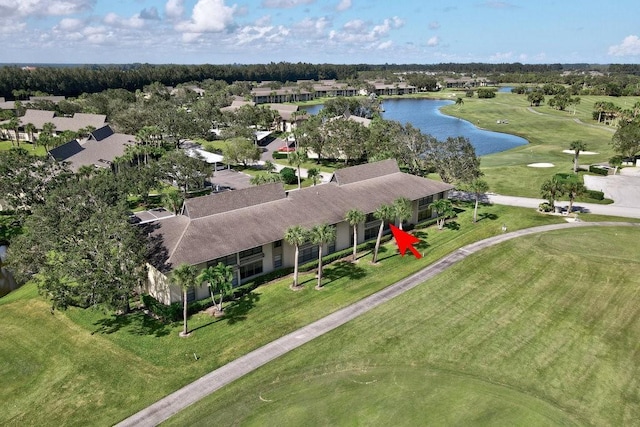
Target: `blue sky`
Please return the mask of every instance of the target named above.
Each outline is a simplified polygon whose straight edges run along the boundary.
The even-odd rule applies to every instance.
[[[0,0],[0,62],[37,63],[129,63],[133,62],[199,64],[290,62],[333,63],[408,63],[475,62],[498,63],[512,62],[533,63],[638,63],[640,58],[640,4],[635,0],[407,0],[40,0]]]

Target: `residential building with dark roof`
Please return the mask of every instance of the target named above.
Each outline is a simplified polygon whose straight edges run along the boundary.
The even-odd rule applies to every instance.
[[[285,192],[281,182],[189,199],[184,203],[183,214],[152,223],[149,235],[157,245],[156,253],[149,262],[147,291],[161,302],[168,304],[181,300],[180,288],[170,283],[170,272],[179,265],[186,263],[202,269],[220,262],[234,267],[236,284],[243,283],[258,276],[280,268],[293,266],[295,249],[282,239],[289,226],[298,225],[308,228],[325,223],[336,226],[336,240],[323,247],[323,253],[328,254],[351,247],[353,241],[352,228],[344,219],[347,212],[355,208],[367,214],[367,219],[357,227],[357,241],[361,242],[376,238],[380,222],[371,215],[382,204],[390,204],[402,196],[412,201],[413,214],[408,223],[414,223],[431,218],[433,214],[429,206],[432,201],[447,197],[452,185],[400,172],[395,159],[372,163],[338,170],[327,184]],[[299,262],[303,263],[317,258],[319,246],[308,243],[300,248]],[[191,290],[190,299],[202,299],[209,295],[205,286]]]
[[[107,125],[93,131],[87,139],[77,140],[73,140],[50,150],[49,154],[57,160],[68,162],[71,169],[75,172],[82,166],[93,166],[103,168],[110,168],[114,160],[124,154],[127,146],[135,144],[135,136],[126,134],[116,133]]]

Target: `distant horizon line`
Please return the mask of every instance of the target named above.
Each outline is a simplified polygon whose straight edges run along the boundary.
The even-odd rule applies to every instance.
[[[376,66],[412,66],[455,65],[467,65],[471,64],[490,65],[511,65],[518,64],[528,66],[561,65],[562,66],[599,66],[622,65],[639,65],[636,63],[621,63],[613,62],[609,63],[585,62],[573,62],[561,63],[557,62],[541,63],[525,63],[517,61],[513,62],[479,62],[475,61],[469,62],[445,62],[423,63],[367,63],[363,62],[357,63],[306,62],[302,61],[295,62],[284,61],[277,62],[262,62],[242,63],[238,62],[226,63],[210,63],[204,62],[200,63],[144,62],[124,62],[120,63],[114,62],[103,63],[95,62],[78,63],[72,62],[67,63],[63,62],[44,62],[40,63],[36,62],[0,62],[0,67],[9,66],[19,66],[23,67],[34,66],[111,66],[138,65],[173,65],[177,66],[206,65],[223,66],[227,65],[236,66],[266,65],[273,64],[291,64],[332,65],[355,66],[359,65]]]

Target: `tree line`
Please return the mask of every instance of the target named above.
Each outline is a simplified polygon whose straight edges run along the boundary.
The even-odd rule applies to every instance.
[[[8,99],[19,99],[30,94],[43,93],[73,97],[85,93],[101,92],[108,89],[123,89],[134,91],[154,82],[172,86],[187,82],[211,79],[224,81],[229,84],[240,81],[275,81],[284,83],[288,81],[334,79],[340,80],[357,79],[361,73],[373,73],[379,75],[408,72],[453,73],[490,75],[499,82],[515,82],[530,83],[562,78],[563,70],[582,71],[601,70],[610,76],[639,75],[638,66],[621,64],[608,66],[595,66],[587,64],[529,64],[515,63],[493,64],[478,63],[402,64],[324,64],[274,62],[267,64],[184,65],[170,64],[159,65],[149,64],[54,66],[41,66],[35,69],[23,69],[17,66],[0,66],[0,95]]]

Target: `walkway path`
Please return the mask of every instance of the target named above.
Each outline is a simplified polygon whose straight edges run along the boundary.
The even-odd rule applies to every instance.
[[[360,301],[342,309],[259,348],[215,370],[160,400],[143,410],[120,422],[117,426],[154,426],[233,381],[298,347],[338,327],[430,279],[459,261],[480,250],[517,237],[554,230],[594,226],[633,226],[640,227],[640,224],[604,222],[599,223],[571,222],[573,223],[555,224],[525,229],[499,235],[471,244],[459,249],[435,263],[404,279]]]

